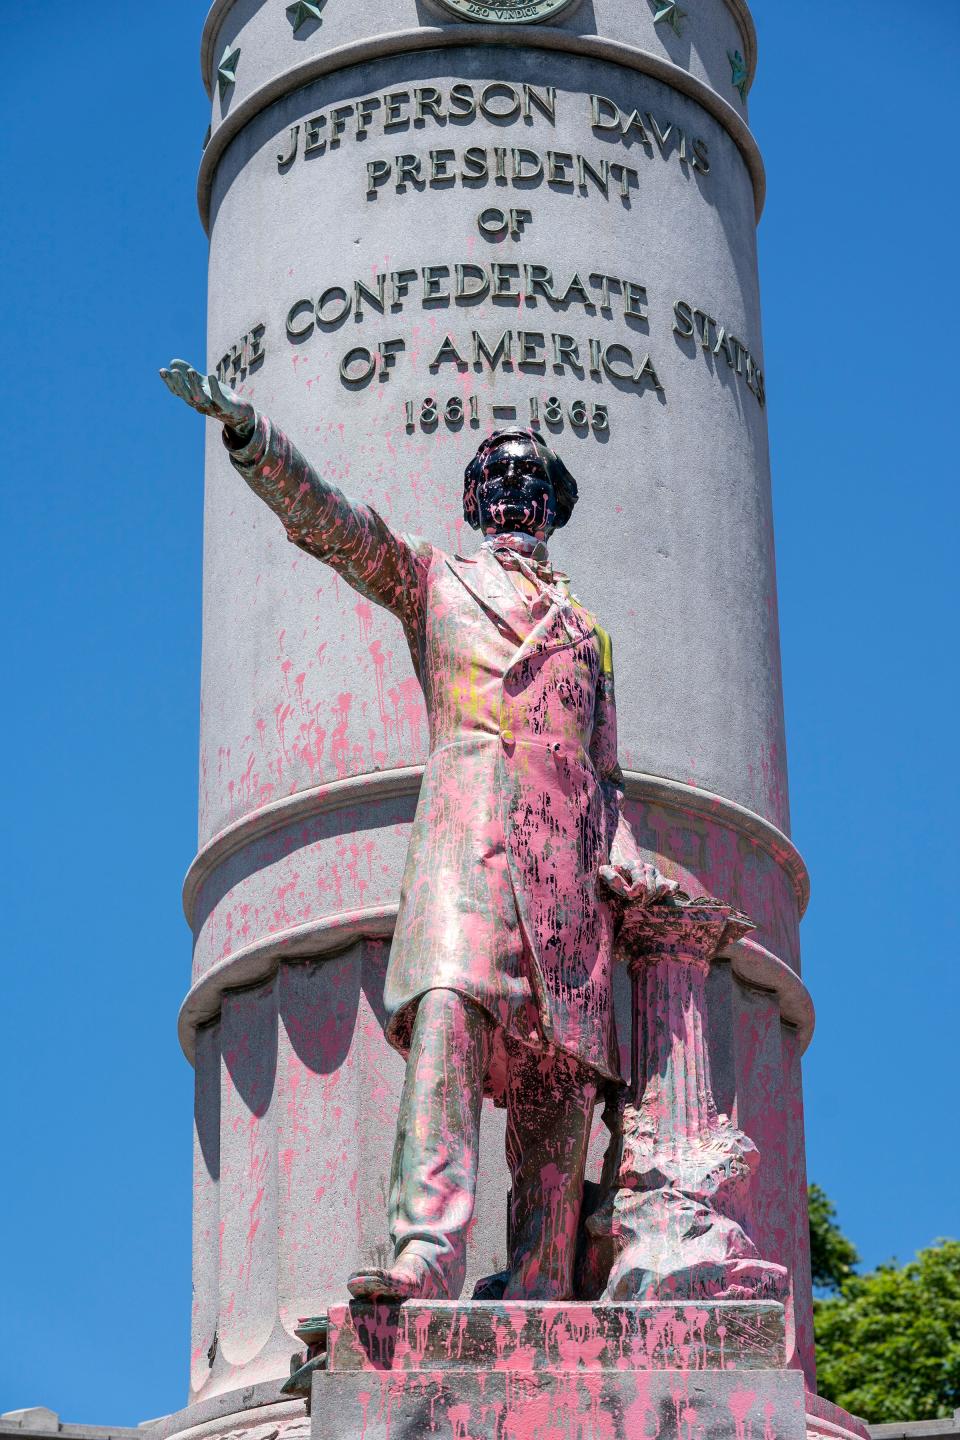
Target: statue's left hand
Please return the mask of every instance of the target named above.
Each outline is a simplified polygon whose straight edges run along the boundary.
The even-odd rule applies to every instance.
[[[654,865],[644,862],[631,860],[622,864],[611,864],[601,867],[599,872],[600,878],[615,895],[624,902],[645,906],[653,904],[675,894],[679,888],[678,883],[665,878]]]
[[[184,360],[174,359],[168,369],[161,369],[160,374],[168,389],[196,410],[217,420],[241,437],[252,435],[256,422],[256,413],[253,406],[218,381],[216,375],[203,376]]]

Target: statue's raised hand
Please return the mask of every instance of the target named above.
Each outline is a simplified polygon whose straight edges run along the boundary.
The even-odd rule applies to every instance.
[[[254,406],[243,400],[228,387],[221,385],[215,375],[204,376],[183,360],[173,359],[169,369],[161,369],[159,373],[170,391],[198,411],[219,421],[240,438],[250,437],[257,422]]]

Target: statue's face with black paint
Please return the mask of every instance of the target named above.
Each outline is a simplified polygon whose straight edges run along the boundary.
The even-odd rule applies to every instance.
[[[546,539],[554,527],[556,516],[556,497],[547,466],[533,441],[520,437],[511,437],[488,452],[483,462],[482,475],[475,488],[481,529],[485,535],[519,532]]]

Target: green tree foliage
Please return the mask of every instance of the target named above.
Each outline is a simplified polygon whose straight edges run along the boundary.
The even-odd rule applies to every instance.
[[[860,1258],[855,1246],[842,1233],[837,1222],[836,1210],[826,1193],[818,1185],[810,1185],[808,1194],[811,1252],[812,1282],[815,1288],[836,1292],[851,1277]]]
[[[814,1302],[814,1316],[820,1394],[874,1424],[950,1417],[960,1405],[960,1242],[946,1239],[918,1253],[915,1261],[901,1268],[889,1264],[863,1276],[854,1272],[858,1252],[838,1228],[835,1210],[822,1189],[810,1187],[811,1244],[814,1282],[818,1289],[834,1292]]]

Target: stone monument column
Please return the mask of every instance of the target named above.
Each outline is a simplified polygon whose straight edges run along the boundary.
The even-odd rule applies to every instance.
[[[277,421],[322,473],[389,520],[452,551],[473,548],[461,516],[461,473],[483,434],[509,423],[539,426],[581,484],[577,527],[556,536],[551,553],[613,636],[629,818],[649,857],[691,896],[716,895],[759,927],[715,958],[705,982],[714,1102],[760,1154],[743,1216],[763,1257],[789,1271],[786,1360],[814,1385],[800,1058],[813,1030],[812,1006],[800,976],[798,930],[809,887],[789,830],[756,231],[764,196],[763,164],[746,119],[756,37],[744,0],[430,0],[215,0],[203,30],[202,61],[213,116],[200,167],[198,204],[210,237],[208,368]],[[399,625],[287,542],[281,526],[237,479],[213,424],[207,428],[199,848],[184,890],[194,941],[192,982],[180,1016],[181,1044],[196,1069],[194,1300],[189,1407],[164,1428],[276,1426],[303,1410],[280,1399],[299,1318],[344,1302],[349,1271],[385,1260],[384,1202],[403,1064],[384,1042],[383,976],[428,737],[422,699]],[[468,1285],[504,1261],[506,1199],[500,1112],[489,1111]],[[623,974],[622,1042],[629,1061],[630,978]]]

